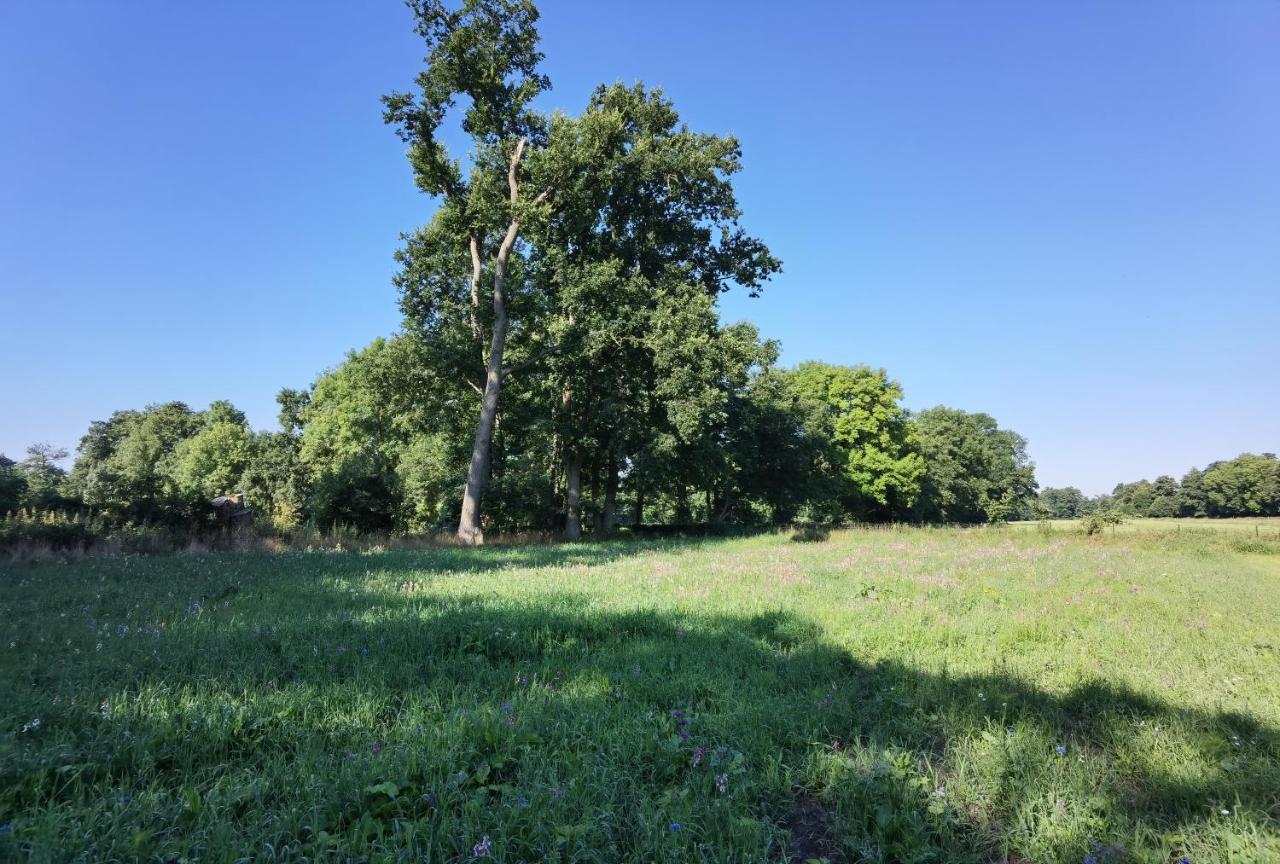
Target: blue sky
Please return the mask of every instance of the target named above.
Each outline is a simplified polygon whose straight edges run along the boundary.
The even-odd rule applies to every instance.
[[[811,358],[883,366],[902,382],[913,409],[941,403],[990,413],[1028,438],[1041,482],[1103,492],[1119,481],[1172,473],[1247,450],[1280,451],[1280,2],[1195,2],[615,3],[543,2],[544,67],[555,85],[544,105],[577,112],[594,83],[620,80],[662,85],[693,127],[741,137],[747,167],[737,182],[748,228],[768,242],[786,267],[758,301],[731,295],[723,302],[726,319],[748,318],[783,343],[786,364]],[[399,326],[391,274],[398,233],[427,220],[433,204],[414,190],[400,141],[380,122],[379,94],[411,84],[423,54],[400,2],[50,2],[0,9],[0,451],[17,456],[34,440],[73,447],[91,420],[154,401],[232,399],[259,428],[273,426],[278,388],[306,385],[351,349]]]

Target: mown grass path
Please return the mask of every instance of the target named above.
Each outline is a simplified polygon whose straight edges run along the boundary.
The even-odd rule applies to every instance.
[[[0,567],[3,652],[0,656],[0,859],[48,861],[620,861],[934,861],[1280,861],[1280,554],[1205,531],[1085,538],[1060,531],[837,531],[826,543],[796,544],[779,534],[732,540],[631,542],[405,553],[178,556]]]

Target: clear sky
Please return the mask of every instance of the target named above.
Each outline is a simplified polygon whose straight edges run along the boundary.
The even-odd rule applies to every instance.
[[[543,105],[578,112],[594,83],[639,80],[664,87],[692,127],[740,136],[747,166],[737,182],[748,228],[768,242],[786,268],[759,300],[729,296],[725,318],[748,318],[783,343],[786,364],[810,358],[885,366],[904,386],[912,409],[941,403],[990,413],[1028,438],[1041,482],[1106,492],[1115,482],[1172,473],[1245,451],[1280,451],[1280,2],[1121,2],[600,2],[547,0],[541,4],[546,69],[555,87]],[[0,3],[0,450],[17,457],[33,440],[73,447],[91,420],[154,401],[232,399],[259,428],[273,426],[278,388],[305,386],[352,348],[398,328],[392,257],[399,233],[427,220],[433,204],[414,190],[402,145],[380,121],[380,93],[409,87],[423,54],[400,2],[50,2]]]

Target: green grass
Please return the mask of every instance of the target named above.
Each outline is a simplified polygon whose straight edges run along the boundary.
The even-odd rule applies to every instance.
[[[494,861],[692,861],[1071,862],[1280,861],[1280,561],[1280,543],[1211,532],[1151,532],[1087,538],[1062,530],[835,531],[825,543],[791,543],[785,535],[696,542],[664,541],[391,553],[227,554],[2,566],[0,753],[0,861],[466,861],[486,849]]]
[[[1280,517],[1246,517],[1222,519],[1190,518],[1141,518],[1125,517],[1121,525],[1105,527],[1105,532],[1113,534],[1136,533],[1198,533],[1202,534],[1226,532],[1235,535],[1271,540],[1280,540]],[[1010,523],[1013,529],[1044,528],[1059,531],[1078,531],[1082,520],[1064,519]]]

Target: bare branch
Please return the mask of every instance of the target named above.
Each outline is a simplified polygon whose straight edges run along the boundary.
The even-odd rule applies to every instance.
[[[556,346],[547,346],[540,351],[526,359],[503,369],[501,374],[504,379],[510,376],[526,369],[549,356],[557,351]]]
[[[481,335],[478,321],[479,299],[479,285],[481,276],[482,262],[479,236],[473,231],[469,236],[472,267],[470,282],[470,296],[471,306],[469,315],[471,330],[475,339],[480,340]],[[487,360],[482,346],[482,358],[487,364]]]
[[[537,206],[547,200],[555,191],[555,186],[550,186],[543,190],[532,202],[532,206]]]
[[[510,203],[515,204],[518,198],[518,187],[517,172],[527,140],[527,137],[521,137],[517,144],[509,165],[508,180],[510,195]]]

